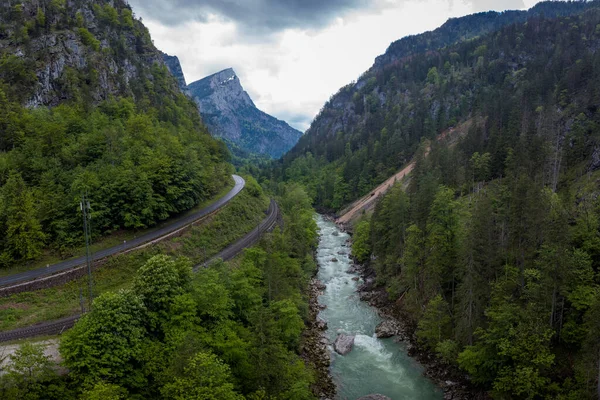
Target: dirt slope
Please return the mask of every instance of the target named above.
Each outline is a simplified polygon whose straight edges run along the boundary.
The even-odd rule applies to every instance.
[[[363,210],[368,211],[373,209],[379,198],[389,190],[394,184],[403,180],[415,168],[415,161],[413,160],[398,172],[364,196],[353,203],[348,207],[342,211],[340,217],[335,221],[343,227],[347,227],[361,215]],[[446,140],[449,146],[455,145],[458,139],[466,135],[469,129],[474,123],[474,119],[470,119],[465,122],[460,124],[454,128],[450,128],[438,135],[437,140],[439,142]],[[479,124],[484,122],[484,120],[478,120],[477,123]],[[429,147],[424,155],[427,156],[429,152]]]

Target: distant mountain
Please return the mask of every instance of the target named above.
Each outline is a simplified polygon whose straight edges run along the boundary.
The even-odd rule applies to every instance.
[[[552,2],[539,3],[528,11],[487,12],[451,19],[434,31],[406,37],[392,43],[389,47],[358,80],[343,87],[327,102],[296,145],[284,157],[282,170],[305,163],[312,173],[321,175],[306,178],[318,205],[326,208],[339,209],[383,182],[413,158],[423,138],[431,138],[459,122],[466,121],[481,110],[480,102],[491,103],[481,88],[490,86],[496,89],[526,72],[532,74],[547,68],[551,54],[543,54],[539,65],[533,66],[532,60],[539,55],[532,50],[526,56],[522,39],[511,31],[561,17],[576,18],[587,10],[592,13],[600,7],[600,1],[580,2]],[[493,35],[499,35],[506,30],[512,46],[499,51]],[[573,45],[555,49],[557,53],[571,54],[574,50]],[[584,32],[576,39],[589,43],[590,33]],[[554,43],[540,40],[541,47],[553,49]],[[494,165],[502,165],[502,156],[499,152]],[[471,75],[474,71],[488,71],[490,82],[487,74]],[[584,57],[576,56],[567,62],[572,64]],[[322,163],[317,167],[311,164],[315,159]],[[507,109],[507,99],[503,98],[503,109]],[[566,19],[563,24],[570,25]]]
[[[243,88],[234,70],[230,68],[190,84],[188,88],[191,95],[198,105],[201,114],[206,124],[213,135],[234,143],[242,149],[251,153],[268,155],[277,159],[283,155],[297,143],[303,133],[291,127],[285,122],[277,119],[261,111],[257,108],[248,94]]]

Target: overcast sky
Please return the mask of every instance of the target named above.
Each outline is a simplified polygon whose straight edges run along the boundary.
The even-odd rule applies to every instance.
[[[246,90],[260,109],[287,122],[304,132],[322,106],[338,89],[356,79],[373,64],[375,57],[384,53],[390,43],[407,35],[420,33],[437,28],[449,18],[488,10],[523,9],[531,7],[539,0],[129,0],[135,13],[149,29],[157,47],[168,54],[178,56],[188,83],[233,66]]]

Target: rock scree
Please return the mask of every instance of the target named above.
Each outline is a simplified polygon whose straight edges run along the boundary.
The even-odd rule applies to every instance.
[[[401,330],[401,328],[397,322],[393,320],[385,320],[378,325],[375,330],[375,334],[377,338],[389,338],[398,335]]]

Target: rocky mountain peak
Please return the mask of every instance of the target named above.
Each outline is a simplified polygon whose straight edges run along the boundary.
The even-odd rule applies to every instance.
[[[243,107],[256,107],[248,94],[243,88],[237,75],[232,68],[228,68],[191,84],[188,87],[197,101],[201,112],[211,112],[213,103],[217,102],[216,107],[220,109],[226,108],[233,109]],[[205,102],[201,100],[211,97],[211,102]]]
[[[228,68],[191,84],[188,87],[190,94],[196,102],[204,120],[213,135],[234,143],[245,151],[258,154],[266,154],[277,159],[291,148],[301,136],[301,132],[294,129],[287,124],[259,110],[243,87],[238,76],[232,68]]]

